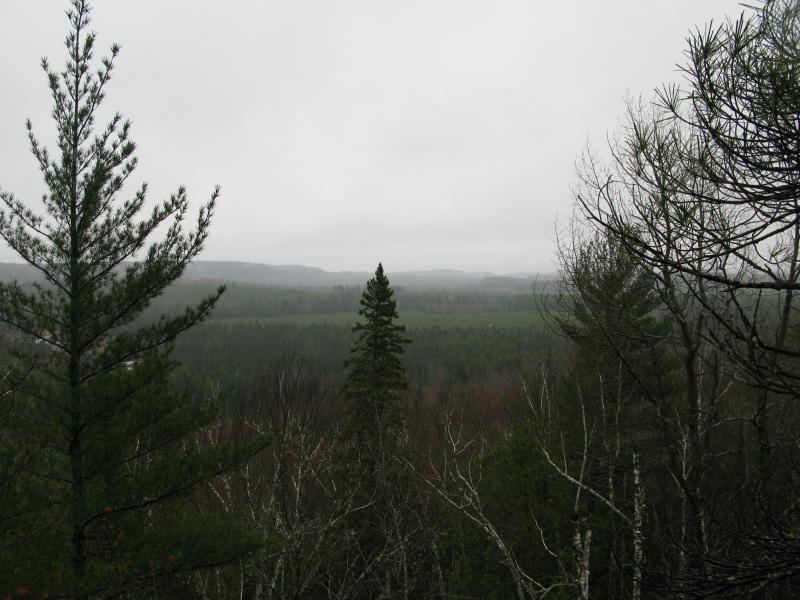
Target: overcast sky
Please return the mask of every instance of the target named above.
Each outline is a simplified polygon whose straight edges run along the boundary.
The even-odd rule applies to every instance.
[[[690,29],[741,11],[735,0],[579,0],[556,2],[533,0],[227,0],[96,0],[92,17],[101,56],[114,41],[123,46],[102,114],[121,112],[131,119],[140,162],[134,181],[149,181],[152,201],[161,199],[185,183],[196,206],[219,183],[224,190],[202,259],[314,265],[329,270],[371,270],[380,259],[389,271],[438,268],[508,272],[552,271],[555,221],[569,217],[575,159],[588,142],[599,148],[620,120],[626,94],[650,97],[655,86],[680,79],[675,66],[681,61]],[[45,55],[57,69],[64,63],[63,38],[68,28],[62,0],[0,0],[0,187],[32,203],[43,191],[26,139],[24,123],[29,116],[42,140],[52,140],[49,97],[38,60]],[[14,254],[3,246],[0,261],[14,260]]]

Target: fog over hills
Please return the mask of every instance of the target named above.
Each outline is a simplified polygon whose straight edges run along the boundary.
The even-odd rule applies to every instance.
[[[362,285],[373,275],[369,271],[326,271],[319,268],[300,265],[273,265],[261,263],[226,261],[195,261],[188,266],[181,281],[204,281],[294,287],[325,287],[337,285]],[[489,272],[467,272],[449,269],[438,269],[426,271],[386,271],[394,286],[428,288],[473,287],[524,291],[529,289],[534,278],[545,279],[553,278],[551,274],[516,273],[508,274],[496,274]],[[33,281],[39,279],[36,271],[28,265],[13,263],[0,263],[0,279],[5,280]]]
[[[260,263],[197,261],[189,265],[184,275],[184,280],[206,280],[267,285],[290,286],[304,286],[363,285],[374,273],[365,271],[327,271],[319,268],[300,265],[273,265]],[[394,286],[413,287],[482,287],[486,286],[493,287],[528,289],[535,274],[498,275],[490,272],[467,272],[449,269],[436,269],[425,271],[392,271],[387,269],[387,274]]]

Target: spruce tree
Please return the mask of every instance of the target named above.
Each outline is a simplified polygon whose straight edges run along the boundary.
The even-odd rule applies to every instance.
[[[380,262],[373,278],[368,281],[361,298],[359,314],[365,320],[352,328],[357,337],[346,365],[349,369],[344,386],[344,393],[349,402],[347,437],[349,478],[356,491],[355,502],[364,509],[352,512],[347,524],[348,531],[354,534],[357,560],[366,577],[361,583],[356,582],[359,597],[401,597],[406,566],[408,521],[411,515],[408,493],[408,471],[405,465],[406,436],[400,402],[407,387],[407,379],[400,357],[409,341],[404,335],[405,328],[395,322],[398,317],[393,291]]]
[[[345,394],[350,402],[350,424],[352,437],[359,449],[377,433],[394,428],[397,424],[400,394],[407,388],[406,374],[399,357],[410,340],[404,336],[405,327],[394,323],[398,316],[394,294],[380,262],[373,278],[368,281],[360,301],[359,315],[366,320],[356,325],[353,330],[357,337],[346,365],[349,369],[344,387]]]
[[[13,521],[16,539],[0,542],[0,596],[23,593],[38,597],[115,597],[140,588],[184,597],[177,574],[234,560],[260,543],[231,518],[191,516],[183,499],[199,485],[241,459],[252,449],[239,446],[200,450],[191,434],[214,417],[211,407],[175,390],[167,379],[173,368],[169,350],[177,335],[206,317],[223,291],[222,287],[178,316],[135,321],[164,289],[178,278],[206,241],[219,189],[200,210],[194,228],[183,230],[188,204],[184,187],[142,217],[147,187],[143,184],[127,199],[118,198],[137,165],[128,122],[117,114],[96,133],[95,119],[111,77],[118,46],[95,67],[93,61],[95,34],[89,30],[89,6],[85,0],[71,0],[66,67],[58,73],[41,61],[48,80],[57,135],[57,151],[53,157],[36,138],[28,121],[29,143],[46,185],[41,216],[8,192],[1,191],[0,236],[41,275],[36,285],[0,281],[0,320],[16,330],[15,366],[21,375],[13,397],[13,415],[3,420],[2,440],[17,439],[26,444],[24,471],[15,471],[12,497],[28,499]],[[158,228],[165,232],[160,240],[151,239]]]

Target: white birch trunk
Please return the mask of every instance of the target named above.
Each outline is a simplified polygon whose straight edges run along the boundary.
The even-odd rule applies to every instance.
[[[644,492],[642,487],[641,480],[640,466],[638,453],[634,451],[632,456],[633,468],[634,497],[633,507],[634,511],[633,528],[633,575],[631,596],[632,600],[641,600],[641,586],[643,555],[643,535],[642,531],[643,517]]]

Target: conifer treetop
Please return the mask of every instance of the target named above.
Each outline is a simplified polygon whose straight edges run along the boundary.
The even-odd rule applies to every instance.
[[[394,292],[384,272],[383,265],[379,263],[374,276],[367,283],[361,298],[358,314],[366,320],[357,324],[352,330],[358,336],[346,365],[351,368],[345,385],[348,395],[352,397],[369,397],[374,399],[379,396],[392,395],[406,388],[406,380],[405,371],[399,358],[410,340],[404,336],[405,327],[394,322],[398,317]]]
[[[209,201],[200,208],[194,229],[184,231],[189,199],[183,186],[140,219],[146,201],[147,183],[141,184],[126,200],[119,197],[136,168],[135,144],[130,138],[131,123],[117,113],[99,132],[94,128],[97,112],[104,99],[120,47],[112,44],[110,54],[93,67],[96,36],[89,28],[91,8],[86,0],[72,0],[67,15],[71,29],[66,37],[67,61],[61,73],[52,70],[46,58],[41,59],[53,104],[52,114],[57,134],[57,152],[54,157],[34,134],[32,122],[27,120],[30,149],[42,173],[46,191],[42,197],[44,213],[39,215],[8,191],[0,190],[0,236],[23,260],[38,270],[47,283],[32,294],[14,282],[0,282],[0,320],[64,351],[84,351],[104,341],[110,331],[127,324],[184,271],[187,264],[200,252],[207,237],[220,188],[214,190]],[[110,363],[128,359],[130,354],[167,343],[183,330],[207,315],[222,289],[177,318],[164,320],[156,327],[141,330]],[[152,234],[161,227],[167,228],[162,240],[152,240]]]

